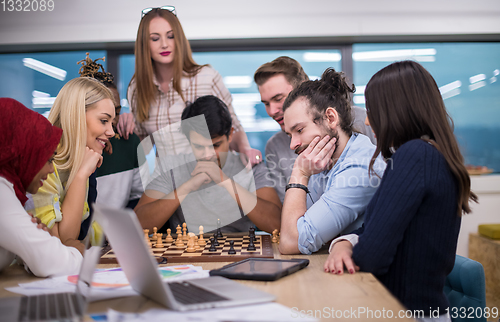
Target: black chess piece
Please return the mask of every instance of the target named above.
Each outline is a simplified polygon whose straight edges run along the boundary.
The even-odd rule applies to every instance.
[[[216,252],[217,250],[215,244],[216,239],[214,237],[210,237],[210,241],[211,245],[210,244],[209,252]]]
[[[231,240],[229,241],[230,247],[228,251],[228,254],[231,255],[237,254],[236,253],[236,252],[234,248],[234,240]]]
[[[256,240],[255,233],[255,229],[254,227],[250,227],[249,232],[249,240],[253,241],[254,243]]]
[[[219,246],[220,245],[217,239],[217,233],[214,233],[213,237],[214,239],[214,244],[215,246]]]
[[[221,231],[221,228],[218,228],[217,231],[217,239],[223,239],[224,236],[223,235]]]
[[[252,238],[249,239],[249,244],[247,250],[248,251],[255,251],[256,249],[256,248],[254,244],[254,242]]]

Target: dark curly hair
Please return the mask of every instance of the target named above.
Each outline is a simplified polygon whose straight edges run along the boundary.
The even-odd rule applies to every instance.
[[[100,60],[105,61],[105,57],[101,58],[98,58],[94,60],[90,59],[88,51],[86,54],[86,58],[76,63],[82,65],[79,70],[80,77],[88,77],[93,78],[99,81],[107,87],[116,89],[117,88],[114,82],[114,76],[110,73],[106,72],[101,64],[97,63]]]
[[[196,122],[189,122],[189,118],[200,115],[204,115],[211,139],[225,135],[228,138],[232,127],[232,119],[229,111],[225,103],[220,99],[212,95],[207,95],[198,98],[192,103],[188,103],[181,116],[181,132],[189,139],[190,130],[203,135],[205,133],[203,125]]]
[[[353,83],[350,87],[347,83],[343,72],[337,72],[332,68],[327,68],[319,80],[309,81],[304,82],[292,91],[286,99],[283,105],[283,113],[296,100],[301,97],[305,97],[309,104],[309,112],[312,113],[314,123],[317,123],[323,118],[328,107],[334,108],[340,116],[340,127],[349,137],[353,131],[352,125],[353,121],[351,113],[351,102],[350,104],[351,95],[356,90]]]

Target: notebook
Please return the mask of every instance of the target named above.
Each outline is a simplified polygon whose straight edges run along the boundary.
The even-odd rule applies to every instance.
[[[33,296],[13,297],[0,299],[0,316],[1,321],[76,321],[82,320],[88,305],[92,280],[95,269],[100,257],[102,245],[97,246],[93,246],[85,251],[78,278],[75,293],[68,293],[46,294]]]
[[[173,283],[164,283],[161,278],[157,269],[158,265],[148,248],[145,241],[144,234],[135,213],[130,209],[116,209],[101,205],[94,205],[94,218],[102,227],[104,232],[116,255],[119,262],[133,289],[144,296],[170,309],[178,311],[197,310],[218,307],[226,307],[274,301],[276,296],[243,285],[237,282],[218,276]]]

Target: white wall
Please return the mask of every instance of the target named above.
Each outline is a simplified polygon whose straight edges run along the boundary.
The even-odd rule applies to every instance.
[[[0,44],[39,44],[105,42],[134,42],[142,8],[170,4],[176,6],[179,18],[189,39],[273,38],[278,37],[313,37],[317,36],[342,37],[376,35],[423,35],[500,34],[500,1],[496,0],[359,0],[342,1],[338,0],[315,0],[307,1],[285,0],[256,0],[252,1],[224,0],[155,0],[147,1],[125,0],[54,0],[55,10],[51,12],[13,12],[3,11],[0,3]]]
[[[500,175],[488,175],[484,176],[471,176],[471,189],[479,196],[479,203],[477,204],[472,203],[472,213],[462,217],[462,224],[457,247],[457,254],[468,257],[468,247],[469,233],[478,233],[478,225],[483,224],[500,223]]]

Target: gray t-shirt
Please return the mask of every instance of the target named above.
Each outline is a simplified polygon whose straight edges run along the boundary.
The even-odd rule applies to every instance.
[[[376,145],[376,139],[371,127],[366,125],[365,122],[366,116],[367,118],[366,110],[363,108],[355,106],[351,106],[351,111],[353,119],[353,129],[354,131],[362,134],[368,137],[373,145]]]
[[[281,131],[273,135],[268,141],[265,148],[266,163],[269,170],[269,177],[282,203],[283,203],[285,195],[285,188],[291,175],[294,163],[297,156],[294,151],[290,149],[291,140],[285,132]]]
[[[221,232],[244,232],[254,225],[242,211],[226,189],[211,182],[202,186],[197,190],[188,194],[166,224],[159,231],[164,231],[170,227],[174,233],[176,226],[186,222],[188,230],[197,234],[199,226],[203,226],[206,233],[217,229],[217,219],[221,220]],[[190,179],[192,172],[195,168],[197,163],[193,154],[181,154],[169,158],[168,167],[164,166],[162,171],[148,184],[147,190],[155,190],[167,195]],[[273,183],[269,179],[268,171],[264,163],[254,166],[252,171],[248,171],[243,164],[238,154],[233,152],[229,152],[222,170],[224,174],[250,192],[255,193],[259,189],[265,187],[273,187]],[[255,204],[257,199],[255,195]]]
[[[291,139],[285,132],[281,131],[271,137],[268,141],[265,148],[265,154],[267,166],[269,170],[269,177],[282,203],[283,203],[285,195],[285,188],[291,175],[294,163],[297,156],[290,148]],[[370,126],[365,126],[364,122],[366,118],[366,110],[360,107],[353,106],[351,111],[353,118],[353,130],[369,137],[371,142],[376,146],[376,140]]]

